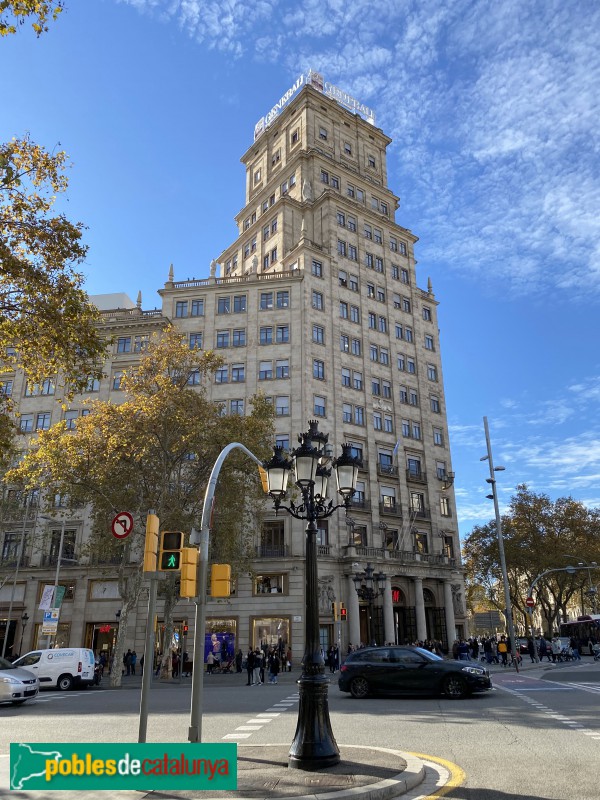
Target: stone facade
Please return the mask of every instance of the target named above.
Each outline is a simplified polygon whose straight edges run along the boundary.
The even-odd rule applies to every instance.
[[[323,647],[339,641],[343,650],[371,638],[381,642],[435,638],[449,645],[465,626],[458,534],[435,297],[430,283],[425,291],[417,287],[414,255],[415,235],[395,222],[399,201],[387,184],[386,148],[392,142],[383,132],[313,88],[306,85],[241,157],[246,170],[246,206],[235,216],[239,235],[210,266],[210,278],[177,281],[172,268],[161,291],[162,308],[144,312],[139,304],[102,311],[103,324],[116,341],[105,379],[92,388],[95,397],[119,401],[119,374],[138,358],[147,337],[170,321],[194,343],[222,354],[226,363],[209,386],[209,397],[225,404],[225,413],[245,413],[250,397],[260,390],[274,400],[278,442],[292,447],[310,419],[317,419],[337,455],[341,442],[350,442],[363,461],[357,494],[347,518],[341,509],[321,525],[319,537],[320,617]],[[209,603],[207,636],[230,650],[268,642],[291,648],[297,662],[304,646],[304,525],[281,512],[277,519],[267,502],[263,526],[256,539],[255,578],[239,576],[231,599]],[[62,643],[110,649],[120,603],[106,566],[78,563],[76,553],[86,534],[87,514],[63,509],[73,563],[61,565],[61,583],[68,584],[61,620]],[[16,581],[11,577],[0,591],[0,617],[6,618],[11,599],[15,646],[21,634],[20,618],[26,611],[32,622],[24,630],[23,652],[41,642],[39,600],[43,585],[53,582],[59,524],[40,518],[31,502],[27,517],[3,522],[0,581],[15,562],[20,531],[47,532],[45,547],[32,551],[30,534]],[[69,415],[74,425],[78,411],[64,412],[47,391],[28,398],[21,375],[2,377],[18,403],[26,434]],[[369,563],[386,578],[382,593],[370,604],[358,597],[352,577]],[[175,615],[183,647],[190,649],[193,630],[193,605],[181,601]],[[146,598],[142,598],[128,630],[128,645],[142,653]],[[347,622],[334,620],[332,602],[346,605]]]

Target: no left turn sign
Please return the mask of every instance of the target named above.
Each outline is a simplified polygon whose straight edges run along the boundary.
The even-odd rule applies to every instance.
[[[111,524],[111,531],[113,536],[118,539],[124,539],[130,534],[133,529],[133,516],[128,512],[120,512],[113,520]]]

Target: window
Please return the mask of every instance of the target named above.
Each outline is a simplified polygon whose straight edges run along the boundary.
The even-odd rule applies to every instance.
[[[342,270],[338,270],[338,282],[339,286],[346,287],[347,287],[348,283],[347,279],[347,275],[346,271]]]
[[[261,345],[272,344],[273,342],[273,328],[269,326],[267,327],[261,327],[259,335],[259,341]]]
[[[416,365],[414,359],[410,358],[407,358],[407,371],[412,374],[416,374]]]
[[[439,397],[435,396],[436,395],[431,395],[430,398],[430,403],[431,411],[436,413],[440,413],[440,404]]]
[[[50,426],[51,416],[51,412],[39,412],[36,417],[36,430],[48,430]]]
[[[354,458],[358,458],[362,463],[363,457],[363,446],[361,443],[351,442],[347,442],[350,446],[350,455]],[[359,491],[359,483],[360,483],[362,488],[363,499],[364,501],[364,496],[365,486],[364,482],[359,482],[357,482],[357,491]]]
[[[272,379],[273,376],[272,363],[271,361],[259,361],[259,380],[263,380]]]
[[[275,263],[277,260],[277,248],[274,248],[271,252],[271,257],[270,255],[271,263],[271,264]]]
[[[340,182],[339,177],[335,176],[336,175],[331,175],[330,181],[330,185],[335,189],[339,190],[340,186]]]
[[[188,316],[188,301],[177,301],[175,305],[175,314],[176,318],[183,318]]]
[[[381,287],[377,287],[377,300],[381,302],[385,302],[386,300],[385,290]]]
[[[425,335],[425,348],[432,351],[434,350],[434,342],[433,337],[429,335]]]
[[[0,396],[8,397],[12,396],[13,386],[13,380],[12,379],[8,380],[4,380],[0,381]]]
[[[452,536],[443,536],[443,552],[444,556],[450,559],[454,559],[454,546]]]
[[[122,386],[122,382],[124,377],[124,371],[117,371],[113,374],[112,387],[113,390],[121,390]]]
[[[354,276],[351,275],[349,279],[349,287],[351,291],[358,292],[359,290],[359,284],[358,277]]]
[[[311,269],[313,275],[322,279],[323,275],[323,267],[322,262],[313,259]]]
[[[100,384],[100,380],[94,377],[89,377],[84,391],[87,393],[98,392]]]
[[[393,419],[391,415],[385,414],[384,417],[384,431],[389,433],[393,433],[394,428],[393,425]]]
[[[420,440],[421,438],[421,428],[420,423],[413,422],[412,425],[412,435],[414,439]]]
[[[372,269],[374,264],[374,259],[372,254],[367,252],[365,255],[365,266],[368,268]]]
[[[351,342],[351,351],[353,355],[360,356],[361,354],[361,340],[359,339],[355,339],[353,338]]]
[[[343,422],[348,423],[352,423],[352,405],[348,403],[343,403],[342,414]]]
[[[446,471],[446,463],[441,461],[436,461],[436,477],[440,480],[445,480],[447,476]]]
[[[394,237],[389,236],[389,247],[392,252],[397,252],[398,248],[397,239]]]
[[[410,437],[410,422],[407,420],[402,420],[402,425],[401,423],[402,431],[402,435],[405,437]]]
[[[350,244],[349,246],[348,244],[348,259],[353,261],[357,261],[358,260],[358,256],[357,247],[354,245]]]
[[[324,344],[324,327],[317,325],[313,325],[312,330],[312,337],[313,341],[320,344]]]
[[[360,406],[355,406],[354,411],[354,423],[361,426],[365,424],[364,408]]]
[[[371,298],[375,298],[375,288],[374,284],[369,283],[368,282],[366,286],[367,292],[367,297]]]
[[[388,216],[389,212],[388,211],[388,204],[382,201],[380,203],[380,211],[383,215]]]
[[[437,381],[437,370],[436,366],[431,364],[427,364],[427,376],[430,381]]]
[[[276,446],[281,447],[285,450],[289,450],[290,444],[290,439],[289,434],[276,434],[275,438],[275,442]]]
[[[401,281],[402,283],[409,284],[409,275],[408,270],[404,269],[401,269]]]
[[[400,274],[400,273],[399,269],[397,265],[392,265],[391,270],[391,274],[393,279],[395,280],[399,280]]]
[[[267,225],[263,227],[263,241],[267,241],[270,237],[270,226],[268,223]]]
[[[422,473],[421,466],[421,462],[420,458],[408,456],[407,459],[407,470],[410,476],[415,477],[421,477]]]
[[[409,393],[409,401],[410,405],[417,406],[418,404],[418,396],[417,391],[411,389]]]
[[[356,191],[356,198],[360,203],[364,202],[364,196],[365,198],[364,191],[361,189],[357,188]]]
[[[329,174],[326,170],[321,170],[321,181],[325,184],[329,184]]]
[[[376,164],[375,157],[371,155],[368,155],[368,165],[371,169],[375,169],[376,168]]]
[[[231,382],[245,382],[245,366],[242,362],[241,364],[233,364],[231,367]]]
[[[245,295],[236,295],[233,299],[234,303],[233,304],[233,309],[234,313],[242,313],[247,311],[246,307],[247,299]]]
[[[372,229],[371,225],[365,223],[364,228],[364,237],[368,239],[372,240],[373,236],[372,233]]]
[[[338,211],[336,216],[337,220],[337,224],[342,227],[345,227],[346,222],[345,219],[345,214],[342,212]]]
[[[406,387],[401,386],[399,389],[399,396],[400,402],[407,404],[408,402],[408,392],[406,388]]]
[[[388,399],[392,397],[392,392],[391,383],[388,381],[384,380],[383,382],[382,380],[382,394],[384,398],[388,398]]]
[[[323,127],[319,127],[319,138],[326,141],[328,137],[328,133],[326,128]]]
[[[33,414],[22,414],[20,417],[19,428],[20,432],[24,433],[33,431]]]
[[[281,157],[281,148],[276,149],[272,154],[271,160],[272,166],[276,165],[280,161]]]
[[[319,396],[314,396],[314,415],[323,417],[326,416],[326,398]]]
[[[349,315],[348,312],[348,303],[341,301],[339,306],[340,310],[340,317],[344,319],[347,319]]]
[[[340,256],[345,257],[346,257],[347,253],[347,245],[345,241],[341,240],[338,239],[337,244],[337,251]]]
[[[216,338],[216,348],[224,348],[229,347],[230,336],[230,332],[227,330],[217,331]]]
[[[373,378],[372,381],[372,395],[379,396],[381,395],[381,384],[379,379],[377,378]]]
[[[400,540],[398,530],[386,529],[385,532],[385,548],[390,551],[399,550],[400,548]]]
[[[276,297],[276,308],[289,308],[290,304],[289,290],[282,290],[277,292]]]
[[[350,307],[350,318],[353,323],[361,324],[360,323],[360,311],[358,307],[353,305],[351,306]]]
[[[229,382],[229,366],[222,366],[215,371],[215,382],[218,384],[225,383]]]
[[[117,341],[117,353],[127,353],[131,352],[131,337],[120,337]]]
[[[444,442],[442,429],[434,427],[433,430],[433,439],[434,445],[443,446]]]
[[[353,185],[349,184],[347,184],[347,196],[353,198],[355,197],[355,190]]]
[[[371,312],[369,312],[368,317],[368,327],[371,329],[376,329],[377,325],[377,317],[375,313]]]
[[[355,217],[348,214],[347,219],[347,226],[348,230],[355,232],[356,232],[357,228],[357,221]]]
[[[319,310],[324,310],[323,294],[314,290],[313,289],[312,296],[312,308]]]
[[[260,182],[261,178],[261,170],[260,168],[254,171],[254,185],[256,185]]]
[[[313,362],[313,378],[320,380],[325,380],[325,369],[324,362],[320,360],[314,359]]]
[[[373,230],[373,237],[375,242],[381,244],[382,244],[383,240],[382,233],[381,229],[375,228]]]
[[[422,313],[423,319],[426,321],[431,321],[432,319],[431,309],[427,306],[423,306]]]
[[[190,350],[202,350],[202,333],[190,333]]]
[[[383,449],[378,452],[378,459],[380,470],[385,473],[392,474],[394,473],[393,457],[393,453],[391,450]]]
[[[285,416],[290,414],[289,396],[276,396],[275,410],[276,416]]]
[[[375,430],[382,430],[382,414],[379,412],[374,412],[373,417],[373,426]]]
[[[351,386],[351,370],[346,368],[342,368],[341,372],[342,380],[342,386],[349,387]]]
[[[273,308],[273,292],[263,292],[260,296],[260,310],[268,310]]]
[[[352,154],[352,147],[350,143],[348,142],[344,142],[344,152],[346,155],[351,156]]]
[[[427,554],[429,550],[428,549],[428,538],[426,533],[421,532],[417,532],[415,535],[415,552],[422,554]]]
[[[384,365],[389,365],[389,352],[387,348],[380,348],[379,358],[379,362]]]
[[[201,377],[200,370],[196,368],[196,370],[191,371],[188,377],[187,382],[188,385],[200,385],[201,381]]]
[[[362,392],[363,386],[363,377],[362,373],[358,372],[353,372],[353,388],[357,390],[361,390]]]
[[[378,321],[378,327],[379,331],[383,333],[387,333],[387,321],[386,317],[383,316],[379,316]]]
[[[340,334],[340,350],[343,352],[350,352],[350,337],[344,334]]]
[[[299,129],[296,129],[292,132],[291,137],[291,142],[292,144],[296,144],[299,140]]]
[[[316,544],[322,546],[329,546],[328,525],[328,520],[320,519],[317,524],[318,524],[317,532],[316,537]]]
[[[289,379],[289,359],[277,359],[276,362],[276,379]]]
[[[406,243],[402,242],[399,243],[400,253],[405,256],[407,255],[407,248]]]
[[[384,266],[383,259],[380,257],[376,257],[375,260],[375,271],[381,273],[385,272],[384,271]]]
[[[231,297],[219,297],[217,303],[217,314],[229,314],[231,309]]]
[[[230,401],[230,415],[244,415],[244,399],[235,399]]]
[[[397,366],[398,370],[403,371],[404,371],[406,367],[404,355],[398,353],[397,358]]]
[[[276,343],[289,343],[289,325],[278,325],[276,329]]]
[[[376,362],[379,360],[379,351],[377,346],[375,345],[370,345],[370,350],[369,348],[370,356],[370,360]]]
[[[403,337],[403,329],[402,325],[398,324],[395,324],[395,334],[397,339],[402,339]]]
[[[234,347],[240,347],[246,345],[246,329],[234,329],[232,333],[232,343]]]
[[[141,334],[134,337],[134,352],[136,353],[145,352],[148,347],[150,339],[149,334]]]
[[[411,328],[407,326],[405,329],[405,340],[412,343],[413,341],[413,333],[412,328]]]
[[[425,509],[425,505],[424,496],[421,492],[410,492],[410,508],[413,513],[423,513]]]

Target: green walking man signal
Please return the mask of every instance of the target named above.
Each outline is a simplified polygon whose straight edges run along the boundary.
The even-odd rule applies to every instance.
[[[162,531],[160,539],[160,546],[158,564],[159,571],[179,571],[181,567],[181,552],[183,547],[184,533],[179,531]]]

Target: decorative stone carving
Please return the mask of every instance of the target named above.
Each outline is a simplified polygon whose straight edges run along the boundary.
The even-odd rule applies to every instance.
[[[331,604],[336,601],[336,597],[333,588],[333,583],[334,575],[328,575],[319,578],[319,611],[323,614],[331,613]]]

